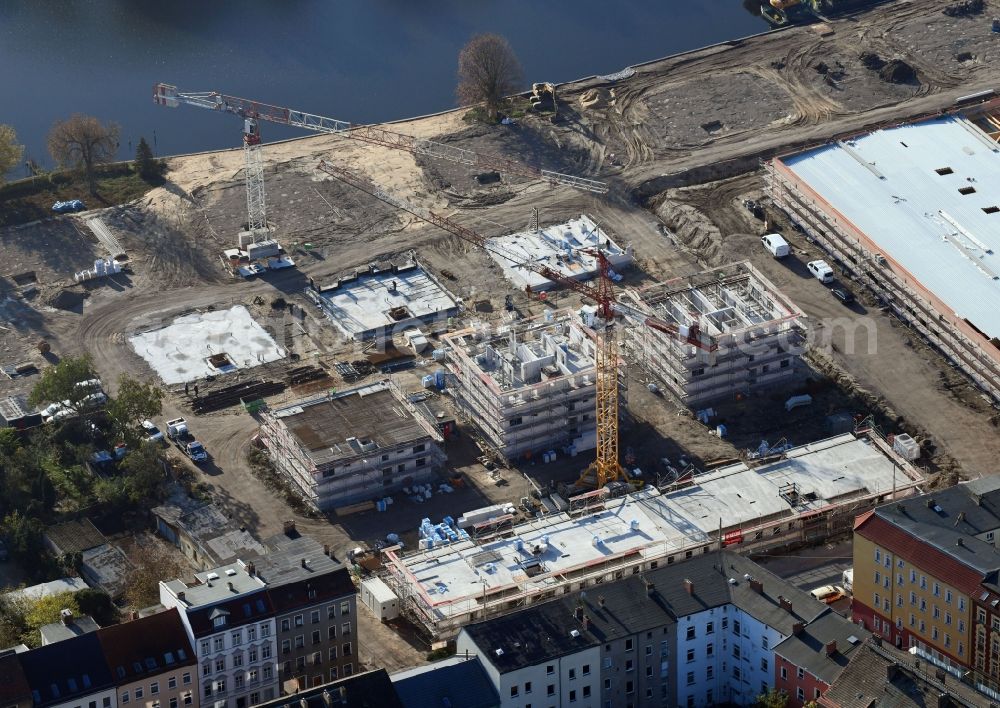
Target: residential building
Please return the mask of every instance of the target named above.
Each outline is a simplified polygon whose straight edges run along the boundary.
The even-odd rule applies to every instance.
[[[811,622],[793,626],[793,632],[775,646],[774,677],[773,686],[788,695],[787,708],[801,708],[808,703],[819,699],[839,677],[854,655],[871,635],[865,630],[832,610],[828,610]]]
[[[395,673],[390,678],[404,708],[439,708],[444,705],[453,708],[500,708],[501,702],[498,694],[477,656],[456,655],[447,659]]]
[[[294,694],[277,698],[262,705],[261,708],[404,708],[385,669],[379,669],[357,674],[315,687],[311,687]]]
[[[199,693],[198,666],[194,650],[178,609],[174,609],[99,629],[96,634],[116,685],[118,708],[196,708],[200,706]]]
[[[494,331],[489,325],[481,325],[444,335],[442,339],[455,382],[451,389],[459,409],[467,415],[481,434],[485,445],[507,460],[528,457],[551,450],[573,454],[594,448],[596,443],[595,398],[595,342],[593,332],[582,324],[579,316],[570,309],[546,313],[538,317],[511,323]]]
[[[528,705],[639,706],[709,706],[729,702],[744,706],[774,685],[774,646],[828,611],[827,607],[749,560],[729,552],[703,554],[681,564],[661,567],[569,594],[512,613],[464,626],[456,640],[457,653],[478,656],[505,707],[524,708]]]
[[[118,708],[116,684],[106,660],[99,640],[95,631],[37,648],[17,655],[31,691],[34,708]]]
[[[853,618],[897,647],[912,648],[944,667],[974,668],[977,664],[977,649],[982,658],[980,670],[990,676],[990,663],[998,656],[988,638],[993,607],[985,606],[982,613],[975,609],[978,598],[990,598],[990,584],[995,584],[1000,562],[1000,553],[995,545],[1000,528],[1000,479],[990,477],[885,505],[859,516],[854,529],[854,577],[852,609]]]
[[[113,598],[121,597],[131,565],[121,549],[110,543],[88,518],[80,520],[66,522],[46,528],[43,538],[46,548],[57,557],[75,558],[82,577],[90,586],[105,591]]]
[[[76,617],[70,609],[62,609],[60,613],[60,621],[44,625],[40,628],[41,642],[43,646],[52,643],[72,638],[90,632],[96,631],[99,627],[94,619],[88,615]]]
[[[294,693],[351,675],[357,666],[358,648],[356,590],[347,567],[330,557],[329,551],[312,538],[299,535],[292,524],[284,533],[265,540],[267,554],[255,561],[257,576],[264,581],[275,615],[277,656],[283,693]]]
[[[650,326],[639,326],[630,331],[629,344],[644,367],[671,393],[687,406],[699,406],[707,402],[746,394],[759,387],[772,388],[795,378],[801,343],[798,321],[803,312],[748,262],[744,261],[636,290],[626,290],[622,297],[633,302],[640,311],[676,327],[678,331],[701,339],[701,346],[694,345],[691,340]]]
[[[18,652],[14,649],[0,650],[0,706],[7,708],[33,708],[32,690],[18,657]]]
[[[260,441],[267,449],[277,470],[289,480],[309,504],[321,510],[372,500],[396,493],[406,487],[430,481],[446,459],[440,447],[442,438],[435,425],[424,418],[391,382],[383,381],[334,392],[261,411]]]
[[[160,601],[165,608],[177,608],[189,638],[197,650],[200,698],[201,706],[217,708],[244,708],[271,700],[278,695],[278,680],[275,611],[266,590],[266,583],[257,576],[254,563],[239,562],[195,574],[195,582],[188,584],[178,580],[160,581]]]
[[[871,288],[898,317],[927,338],[992,397],[1000,399],[1000,307],[1000,240],[997,227],[1000,209],[1000,152],[995,141],[965,115],[957,114],[926,119],[858,135],[798,154],[779,157],[769,163],[770,196],[812,240],[822,246],[837,263]]]
[[[263,545],[236,521],[228,516],[212,502],[192,499],[181,486],[175,486],[169,498],[163,504],[152,509],[158,534],[177,546],[197,569],[206,570],[230,563],[241,557],[250,557],[264,552]]]

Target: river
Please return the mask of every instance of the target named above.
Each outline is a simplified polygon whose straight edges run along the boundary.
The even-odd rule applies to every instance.
[[[53,122],[79,111],[121,125],[120,158],[132,157],[136,140],[144,135],[159,155],[239,146],[242,127],[236,119],[189,107],[166,109],[151,102],[153,84],[163,80],[187,91],[218,91],[359,123],[387,121],[453,108],[457,53],[470,36],[483,31],[506,35],[524,67],[525,82],[570,80],[594,74],[609,74],[636,63],[766,30],[768,26],[737,0],[383,0],[0,0],[0,123],[12,124],[25,148],[25,158],[51,166],[44,139]],[[263,127],[265,141],[301,135],[301,131],[269,125]],[[12,176],[26,175],[23,165]]]

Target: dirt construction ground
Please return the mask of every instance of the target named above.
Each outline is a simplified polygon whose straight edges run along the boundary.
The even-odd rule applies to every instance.
[[[749,258],[805,311],[817,354],[796,385],[814,386],[820,402],[810,414],[769,413],[776,401],[760,396],[722,409],[734,440],[721,440],[665,399],[647,392],[642,371],[630,370],[629,419],[623,431],[623,447],[632,446],[639,466],[654,473],[661,457],[687,456],[705,465],[732,458],[764,437],[801,443],[823,435],[828,416],[882,411],[880,421],[930,439],[931,464],[946,479],[990,473],[1000,450],[993,409],[916,336],[882,313],[858,291],[860,304],[848,311],[803,270],[818,249],[794,237],[795,255],[784,264],[772,261],[756,242],[763,226],[740,207],[741,198],[762,195],[759,160],[844,134],[949,109],[957,98],[997,85],[1000,43],[989,31],[989,18],[1000,14],[1000,0],[989,0],[983,16],[949,19],[937,0],[899,0],[860,15],[733,42],[643,65],[614,81],[597,77],[559,86],[559,121],[528,115],[513,126],[473,126],[458,111],[396,124],[393,130],[609,182],[611,191],[602,196],[517,176],[479,187],[474,169],[331,135],[264,146],[269,217],[299,268],[238,282],[223,272],[217,254],[233,245],[246,215],[240,150],[172,158],[167,184],[138,201],[99,213],[130,254],[129,271],[86,287],[73,284],[73,272],[89,267],[102,248],[78,217],[65,217],[0,231],[0,314],[2,366],[29,361],[41,367],[66,355],[89,352],[110,389],[121,370],[149,379],[154,374],[126,342],[129,333],[171,320],[180,313],[243,304],[304,364],[359,359],[359,347],[339,340],[302,294],[310,279],[321,284],[378,259],[415,254],[467,303],[479,303],[476,319],[499,319],[507,294],[524,316],[578,299],[559,292],[546,304],[510,289],[491,260],[472,246],[333,179],[316,168],[321,158],[366,175],[389,192],[490,236],[524,229],[536,207],[543,225],[587,213],[618,241],[635,246],[638,267],[626,275],[629,285],[680,276],[735,259]],[[506,499],[516,502],[534,487],[574,477],[583,460],[502,472],[500,485],[481,466],[469,429],[449,450],[453,465],[466,477],[467,487],[423,505],[398,499],[391,512],[330,519],[299,516],[248,470],[246,457],[257,423],[238,407],[194,417],[182,388],[169,391],[163,416],[185,415],[214,458],[201,477],[217,500],[260,537],[277,532],[288,518],[341,554],[360,541],[374,542],[392,530],[410,539],[419,521]],[[824,331],[824,319],[848,316],[874,323],[878,347],[851,353],[841,333]],[[861,61],[862,52],[904,61],[916,71],[910,83],[888,83]],[[0,380],[0,396],[30,390],[37,376]],[[400,380],[412,392],[434,364],[424,361]],[[297,321],[270,306],[278,297],[300,308]],[[280,378],[282,363],[258,374]],[[52,348],[46,358],[36,346],[44,338]],[[343,386],[335,375],[318,386]],[[281,401],[305,391],[289,388]]]

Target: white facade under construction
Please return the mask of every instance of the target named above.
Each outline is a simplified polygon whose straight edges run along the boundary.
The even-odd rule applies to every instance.
[[[1000,400],[1000,146],[969,119],[956,115],[890,128],[772,161],[769,172],[772,198],[824,248],[950,358],[985,391]]]
[[[543,291],[552,288],[554,283],[541,275],[518,265],[526,263],[548,267],[566,277],[579,280],[586,280],[597,276],[599,269],[595,249],[602,249],[615,270],[620,270],[630,266],[634,260],[631,247],[623,248],[616,243],[588,216],[582,215],[577,219],[572,219],[564,223],[499,237],[488,239],[491,256],[502,269],[505,277],[521,290],[529,288],[533,291]],[[500,253],[511,256],[505,259]]]
[[[632,327],[629,343],[646,369],[686,405],[694,406],[748,392],[753,388],[775,386],[794,376],[798,359],[799,343],[798,319],[802,311],[748,262],[741,262],[637,290],[626,291],[622,297],[650,315],[676,325],[681,334],[698,329],[717,349],[711,350],[697,347],[679,338],[649,327]]]
[[[471,620],[502,613],[561,594],[719,549],[720,544],[742,551],[761,550],[789,542],[815,540],[849,530],[856,514],[894,496],[908,495],[922,480],[922,474],[899,456],[881,438],[847,434],[788,450],[782,457],[736,464],[684,477],[662,493],[651,487],[628,496],[609,499],[603,489],[575,501],[568,512],[556,513],[509,528],[506,532],[458,542],[401,556],[394,550],[385,551],[385,580],[400,598],[403,609],[437,636],[450,636]]]
[[[571,455],[595,447],[595,342],[592,334],[571,310],[561,310],[494,329],[488,325],[479,325],[444,336],[442,341],[448,352],[449,367],[458,380],[452,391],[460,408],[478,428],[487,447],[509,460],[554,450]]]
[[[385,264],[372,266],[317,290],[310,289],[306,292],[343,334],[356,340],[385,339],[412,329],[432,325],[438,321],[446,322],[448,318],[457,315],[460,309],[457,299],[432,275],[415,261],[404,265]]]
[[[442,439],[435,427],[421,416],[398,390],[388,382],[378,382],[261,411],[260,438],[277,470],[289,479],[312,506],[324,510],[388,496],[404,488],[430,481],[446,459],[440,445]]]

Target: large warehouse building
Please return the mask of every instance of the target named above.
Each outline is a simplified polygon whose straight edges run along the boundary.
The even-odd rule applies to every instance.
[[[968,118],[954,115],[886,129],[772,161],[769,171],[772,200],[833,256],[887,302],[896,313],[924,335],[989,394],[1000,401],[1000,145]]]

